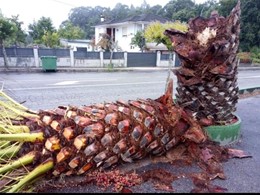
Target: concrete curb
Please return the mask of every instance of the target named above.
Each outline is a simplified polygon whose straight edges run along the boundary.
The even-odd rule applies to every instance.
[[[79,67],[59,67],[55,70],[49,72],[109,72],[136,71],[167,71],[168,69],[168,67],[135,67],[117,68],[112,68],[114,69],[108,68],[99,68],[95,67],[91,68]],[[34,68],[26,67],[28,68],[20,67],[12,67],[8,69],[2,68],[0,68],[0,72],[8,73],[11,72],[31,72],[29,73],[38,72],[47,72],[42,69],[44,68],[38,68],[32,67]],[[256,70],[260,70],[260,66],[244,66],[242,67],[238,67],[238,70],[241,71]],[[176,69],[179,67],[174,67],[170,69]]]
[[[260,87],[258,86],[254,87],[246,88],[239,89],[239,94],[242,94],[253,93],[259,90],[260,90]]]

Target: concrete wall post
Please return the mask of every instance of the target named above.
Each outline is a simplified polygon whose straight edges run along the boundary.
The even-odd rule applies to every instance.
[[[103,51],[100,51],[100,67],[104,67],[104,55]]]
[[[74,53],[73,48],[70,48],[70,61],[71,67],[75,66],[74,61]]]
[[[38,51],[38,47],[36,45],[33,49],[34,56],[35,66],[38,67],[40,66],[39,59]]]
[[[127,52],[125,50],[124,55],[124,67],[127,67]]]
[[[161,56],[161,52],[159,51],[157,51],[156,61],[156,65],[157,67],[160,66]]]

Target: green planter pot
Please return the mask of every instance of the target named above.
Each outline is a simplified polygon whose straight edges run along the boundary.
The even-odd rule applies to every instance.
[[[229,125],[225,125],[221,126],[222,125],[216,126],[213,125],[211,126],[204,127],[204,129],[208,135],[210,139],[211,139],[214,141],[219,142],[222,146],[231,144],[236,142],[237,141],[238,141],[240,135],[241,119],[236,114],[235,116],[237,117],[238,121],[234,123]]]

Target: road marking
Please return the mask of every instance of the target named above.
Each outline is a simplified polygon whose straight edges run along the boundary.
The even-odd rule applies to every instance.
[[[98,81],[96,82],[102,81],[100,82],[105,81],[114,81],[122,78],[114,78],[110,79],[112,78],[94,79],[88,79],[78,78],[77,76],[77,79],[81,82],[87,82]],[[19,82],[42,82],[42,81],[38,79],[36,80],[25,80],[19,79]],[[63,79],[48,79],[48,81],[58,82],[62,82],[65,80]],[[13,81],[16,82],[16,81],[17,80]],[[84,80],[81,80],[82,79]]]
[[[155,82],[146,82],[130,83],[118,83],[104,84],[100,84],[84,85],[80,85],[64,86],[57,86],[41,87],[37,87],[21,88],[13,88],[12,91],[16,91],[31,90],[37,90],[52,89],[56,89],[71,88],[75,88],[92,87],[98,87],[113,86],[117,86],[134,85],[142,85],[146,84],[147,85],[152,84],[156,84],[167,83],[164,81],[159,81]]]
[[[80,82],[78,81],[65,81],[61,82],[52,84],[47,84],[50,85],[70,85]]]
[[[256,78],[260,78],[260,76],[246,76],[244,77],[237,77],[240,79],[247,79]]]

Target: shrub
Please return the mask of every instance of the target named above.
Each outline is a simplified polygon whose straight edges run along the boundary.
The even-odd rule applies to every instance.
[[[239,55],[238,56],[240,60],[240,63],[252,63],[251,57],[251,53],[249,52],[241,52],[237,54]]]
[[[253,49],[252,47],[250,51],[251,53],[251,58],[253,63],[257,63],[260,64],[260,48],[258,47],[253,47]]]

